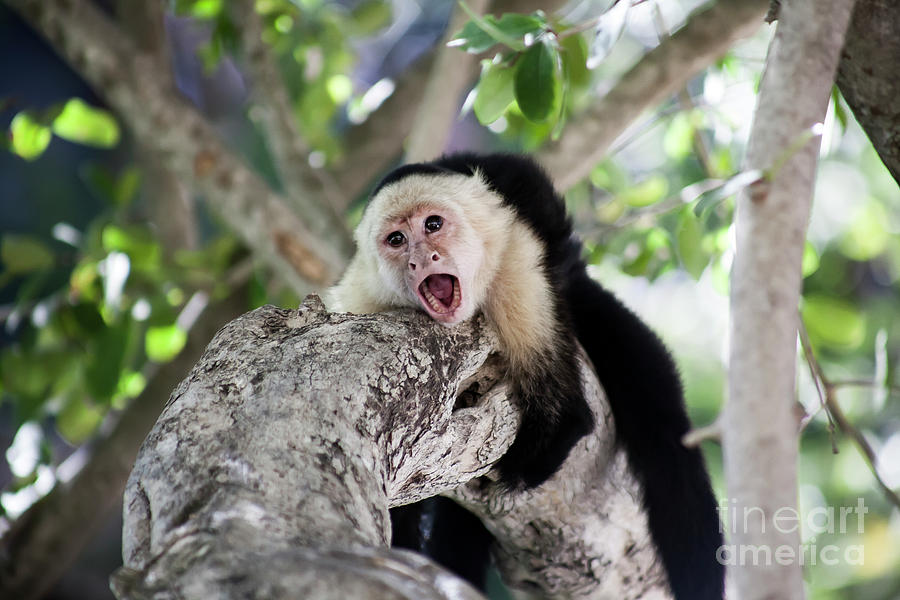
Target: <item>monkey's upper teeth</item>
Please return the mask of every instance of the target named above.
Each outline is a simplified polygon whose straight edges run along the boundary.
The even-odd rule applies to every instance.
[[[460,297],[460,293],[459,286],[455,277],[448,274],[435,274],[427,277],[420,286],[422,296],[434,311],[443,313],[455,308],[459,305]]]

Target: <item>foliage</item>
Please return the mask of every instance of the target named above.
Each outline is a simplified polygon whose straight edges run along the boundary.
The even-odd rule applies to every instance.
[[[16,513],[47,490],[46,477],[59,461],[51,442],[60,438],[76,446],[95,436],[105,416],[141,393],[156,364],[175,358],[187,336],[179,315],[196,292],[223,296],[232,285],[225,276],[244,252],[233,235],[207,214],[203,219],[203,242],[200,250],[171,252],[147,218],[148,189],[140,167],[132,163],[113,170],[94,164],[77,165],[82,180],[105,207],[81,230],[62,221],[51,230],[4,231],[0,244],[5,327],[10,343],[0,351],[1,402],[14,411],[17,436],[7,455],[15,478],[0,500],[4,508]],[[767,38],[761,36],[742,45],[692,81],[678,102],[668,102],[630,131],[586,179],[567,191],[566,198],[595,270],[669,339],[684,369],[692,415],[699,424],[712,421],[720,409],[724,377],[721,355],[729,271],[733,255],[732,228],[735,192],[775,173],[742,172],[740,166]],[[887,481],[896,488],[900,480],[900,404],[895,393],[900,340],[900,194],[836,91],[830,108],[814,211],[804,261],[803,319],[823,368],[835,380],[868,380],[874,385],[839,390],[846,414],[874,443]],[[650,3],[618,2],[604,12],[572,22],[544,13],[471,16],[450,45],[482,57],[480,77],[465,107],[485,128],[492,147],[531,151],[566,133],[566,123],[647,50],[648,39],[667,35],[656,27]],[[266,40],[278,58],[304,142],[327,165],[352,152],[344,143],[345,131],[378,108],[356,75],[359,39],[383,36],[393,22],[388,2],[369,0],[342,4],[313,0],[258,0]],[[814,417],[802,436],[802,501],[804,508],[851,505],[861,496],[870,508],[865,530],[857,535],[867,550],[862,567],[810,565],[808,575],[813,598],[886,598],[898,590],[898,525],[898,512],[881,496],[852,443],[832,433],[801,361],[799,402]],[[111,149],[122,143],[117,117],[79,98],[63,98],[48,107],[21,107],[9,120],[5,147],[15,160],[42,163],[56,144],[71,143]],[[240,30],[222,0],[176,0],[175,12],[205,25],[209,36],[198,52],[209,75],[224,61],[241,61]],[[286,301],[278,284],[261,270],[251,282],[255,302]],[[719,451],[712,447],[707,455],[714,470],[720,471]],[[659,5],[677,13],[677,3],[660,1]]]

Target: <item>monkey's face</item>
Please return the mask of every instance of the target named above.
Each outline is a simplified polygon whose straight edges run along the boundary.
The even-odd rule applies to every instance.
[[[407,297],[434,319],[448,325],[460,322],[471,317],[478,308],[479,299],[473,294],[475,275],[480,267],[483,254],[483,245],[470,231],[465,219],[456,211],[446,206],[424,204],[417,206],[399,217],[386,220],[379,229],[378,243],[379,270],[388,285],[399,285]]]
[[[448,325],[456,324],[473,316],[484,300],[493,260],[486,260],[486,236],[480,225],[480,210],[486,203],[500,202],[493,194],[483,198],[482,194],[489,193],[479,178],[461,176],[424,176],[412,175],[388,186],[378,193],[368,208],[357,232],[358,243],[369,247],[376,258],[379,278],[385,287],[385,296],[393,296],[395,304],[419,307],[438,322]]]

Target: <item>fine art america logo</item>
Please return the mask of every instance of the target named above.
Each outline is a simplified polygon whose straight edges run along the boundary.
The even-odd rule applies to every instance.
[[[798,534],[802,524],[812,536],[824,534],[862,534],[864,530],[864,516],[869,511],[861,497],[855,506],[820,506],[809,511],[804,518],[793,507],[783,507],[767,511],[760,507],[739,505],[735,499],[723,501],[718,508],[721,532],[728,534],[744,533],[750,538],[773,531],[788,535]],[[719,547],[716,554],[717,561],[725,565],[759,566],[799,564],[804,565],[821,564],[831,566],[842,563],[860,566],[864,561],[864,549],[862,544],[848,545],[827,544],[817,545],[815,536],[799,546],[785,544],[772,547],[766,544],[725,544]]]

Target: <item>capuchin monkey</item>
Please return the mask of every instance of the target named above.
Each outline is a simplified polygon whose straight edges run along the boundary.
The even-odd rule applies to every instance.
[[[615,421],[616,436],[640,485],[651,535],[662,561],[672,590],[678,600],[722,599],[724,568],[716,561],[716,550],[722,543],[715,501],[700,451],[683,446],[681,438],[690,428],[676,366],[660,339],[615,297],[590,278],[562,200],[541,168],[527,157],[503,154],[448,154],[436,161],[403,166],[388,174],[377,186],[355,232],[357,251],[341,281],[330,292],[330,309],[358,313],[376,313],[398,307],[415,307],[449,327],[482,312],[497,333],[521,414],[521,424],[514,442],[497,464],[501,483],[511,490],[538,486],[556,472],[576,442],[594,428],[594,418],[584,395],[578,364],[578,342],[586,350],[607,395]],[[393,512],[394,545],[422,550],[483,588],[490,537],[477,520],[445,500],[426,504],[427,515],[410,509]],[[429,521],[430,539],[422,539],[422,519]],[[441,544],[440,532],[446,532],[447,544]],[[466,539],[481,547],[465,548]]]

